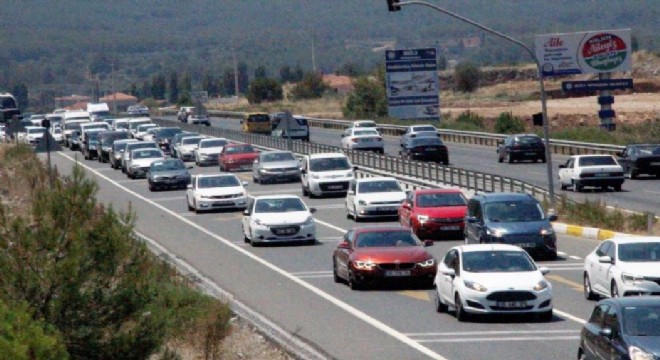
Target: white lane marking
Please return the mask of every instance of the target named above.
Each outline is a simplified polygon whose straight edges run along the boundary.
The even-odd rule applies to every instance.
[[[570,258],[575,260],[579,260],[583,259],[581,257],[570,255],[572,256],[567,256]]]
[[[127,180],[119,180],[115,181],[116,183],[121,184],[138,183],[140,182],[137,180],[129,179],[125,179]],[[96,171],[96,170],[86,166],[85,164],[85,167],[94,171]],[[67,155],[62,154],[65,156]]]
[[[340,241],[344,238],[340,237],[317,237],[317,240],[320,241],[328,241],[333,242]]]
[[[559,252],[558,250],[557,255],[564,257],[568,256],[567,255],[567,253],[563,252]]]
[[[330,228],[338,231],[342,233],[346,233],[348,231],[344,229],[331,224],[318,219],[315,219],[315,222],[323,225]]]
[[[485,338],[478,338],[456,339],[441,339],[419,340],[420,343],[456,343],[479,342],[499,342],[522,341],[573,341],[581,338],[578,334],[573,336],[558,336],[552,337],[548,336],[528,337],[507,337]]]
[[[405,344],[414,349],[433,359],[442,360],[448,360],[448,359],[404,335],[400,332],[373,317],[363,312],[347,303],[308,283],[250,252],[238,246],[233,242],[224,238],[197,224],[185,218],[157,203],[123,186],[117,182],[98,172],[86,165],[77,161],[66,154],[62,153],[61,155],[94,173],[101,178],[118,187],[128,193],[179,219],[190,226],[211,237],[251,259],[255,261],[314,293],[368,324],[400,341]],[[345,230],[326,223],[330,227],[344,232]]]
[[[323,205],[313,205],[309,207],[312,207],[318,209],[341,209],[345,208],[345,204],[327,204]]]
[[[467,336],[498,335],[528,334],[541,333],[539,334],[556,333],[580,333],[580,330],[496,330],[494,331],[476,331],[454,332],[446,332],[424,333],[405,333],[405,335],[410,336],[414,336],[418,337],[423,336]]]
[[[554,310],[553,308],[553,313],[560,316],[574,321],[582,325],[586,323],[586,320],[580,318],[570,314],[562,311],[555,308]]]
[[[581,267],[556,267],[550,268],[551,272],[558,271],[582,271],[583,269],[582,265]]]
[[[185,196],[178,196],[174,197],[170,197],[156,198],[151,199],[154,201],[160,202],[161,201],[174,201],[185,200]]]

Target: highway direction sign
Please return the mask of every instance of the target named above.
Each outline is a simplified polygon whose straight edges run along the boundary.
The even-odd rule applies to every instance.
[[[633,89],[633,79],[606,79],[604,80],[576,81],[566,81],[562,82],[562,91],[567,92],[599,91],[621,89]]]

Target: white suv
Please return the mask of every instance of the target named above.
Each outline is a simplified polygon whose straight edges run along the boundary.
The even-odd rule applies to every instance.
[[[323,153],[307,155],[301,160],[301,179],[303,195],[311,197],[315,195],[321,196],[327,194],[345,194],[348,190],[350,181],[354,179],[354,168],[346,156],[341,153]]]

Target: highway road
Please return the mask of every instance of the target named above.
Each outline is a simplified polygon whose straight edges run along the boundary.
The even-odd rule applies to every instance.
[[[95,178],[99,185],[98,200],[124,212],[131,206],[137,215],[136,231],[157,242],[174,257],[185,262],[237,299],[296,337],[325,352],[328,358],[345,359],[441,359],[466,360],[483,358],[494,359],[568,359],[576,356],[580,328],[595,304],[583,299],[581,286],[582,262],[587,253],[597,245],[597,241],[560,235],[558,241],[560,258],[555,261],[539,263],[552,269],[546,278],[553,284],[555,317],[550,323],[541,323],[532,318],[506,317],[488,317],[465,323],[458,323],[452,314],[436,314],[433,302],[433,289],[382,287],[364,291],[352,291],[344,284],[335,284],[332,279],[331,256],[343,233],[357,224],[345,217],[343,198],[305,199],[308,205],[316,208],[318,243],[312,246],[283,245],[254,248],[244,243],[240,228],[241,213],[233,211],[196,214],[187,210],[184,190],[150,192],[144,179],[130,180],[120,172],[96,161],[84,161],[80,155],[66,150],[52,155],[52,160],[62,174],[68,174],[76,161],[84,167],[89,176]],[[301,195],[300,183],[269,185],[252,184],[250,173],[242,172],[239,177],[250,182],[248,189],[251,195],[286,193]],[[429,250],[437,259],[441,259],[449,248],[463,241],[437,241]],[[219,171],[217,166],[191,169],[192,173],[214,173]],[[462,147],[451,144],[453,153],[461,152]],[[314,140],[320,133],[312,131]],[[382,224],[395,224],[392,220]],[[392,140],[388,140],[390,152]]]
[[[605,191],[590,189],[582,193],[575,193],[570,189],[565,191],[560,189],[557,179],[558,166],[566,162],[569,156],[553,154],[552,159],[555,189],[556,194],[565,194],[570,198],[582,202],[586,200],[597,201],[619,208],[640,212],[650,212],[660,215],[660,179],[647,177],[634,180],[626,179],[623,185],[623,191],[618,193],[611,190]],[[498,163],[495,148],[487,146],[447,142],[450,155],[450,166],[502,176],[512,177],[525,182],[547,188],[548,186],[546,164],[526,162],[509,164],[505,163]],[[310,131],[310,141],[329,145],[340,146],[340,130],[326,129],[312,127]],[[240,130],[238,119],[220,118],[211,118],[212,126],[234,130]],[[385,153],[392,155],[398,155],[399,147],[399,138],[391,136],[385,136]]]

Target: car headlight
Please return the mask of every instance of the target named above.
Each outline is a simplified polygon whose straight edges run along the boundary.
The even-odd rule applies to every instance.
[[[365,206],[369,205],[368,204],[368,202],[364,200],[358,200],[358,205]]]
[[[487,290],[487,288],[480,284],[472,281],[466,280],[464,280],[464,284],[467,288],[480,292],[486,292]]]
[[[309,216],[305,221],[303,224],[304,225],[310,225],[314,223],[314,220],[312,216]]]
[[[551,227],[541,228],[540,234],[543,236],[553,235],[555,233],[553,228]]]
[[[375,266],[376,268],[376,264],[371,261],[357,261],[354,263],[356,268],[366,270],[372,270]]]
[[[654,356],[651,354],[646,353],[646,352],[639,348],[635,346],[630,346],[628,349],[629,356],[631,360],[653,360]]]
[[[121,160],[121,154],[116,154],[114,155],[115,159],[119,160],[120,158]]]
[[[429,216],[427,215],[417,215],[417,220],[421,222],[424,222],[429,220]]]
[[[643,281],[643,276],[636,275],[628,273],[622,273],[621,276],[622,281],[626,284],[630,285],[634,285],[638,282]]]
[[[487,235],[494,237],[502,237],[504,233],[501,229],[487,229],[486,232]]]
[[[544,280],[539,281],[533,288],[536,291],[541,291],[548,288],[549,286],[548,282]]]
[[[420,266],[423,267],[431,267],[435,265],[436,263],[434,258],[433,258],[426,260],[417,264]]]
[[[353,176],[353,172],[351,171],[349,171],[346,175],[347,178],[352,178]]]

